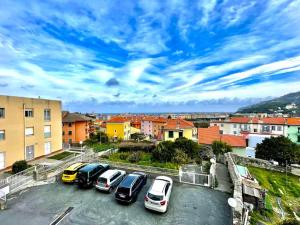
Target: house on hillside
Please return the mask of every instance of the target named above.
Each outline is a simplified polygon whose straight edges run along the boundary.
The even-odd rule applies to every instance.
[[[167,119],[160,117],[153,117],[147,116],[149,117],[144,117],[141,121],[141,133],[152,138],[160,140],[162,139],[162,133],[163,135],[162,129],[165,124],[166,124],[167,120]]]
[[[181,119],[168,119],[165,125],[164,125],[162,129],[163,135],[163,139],[166,141],[171,140],[169,141],[173,141],[177,139],[177,138],[184,137],[186,138],[194,141],[198,141],[197,134],[197,129],[192,122]]]

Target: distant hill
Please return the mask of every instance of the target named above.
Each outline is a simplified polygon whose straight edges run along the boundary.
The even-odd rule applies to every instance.
[[[300,90],[299,92],[293,93],[288,94],[271,100],[265,101],[252,105],[241,108],[236,112],[243,113],[289,113],[293,114],[300,115]]]

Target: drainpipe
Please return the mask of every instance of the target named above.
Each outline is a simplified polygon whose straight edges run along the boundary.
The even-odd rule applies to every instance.
[[[22,115],[23,119],[23,126],[24,124],[23,129],[24,143],[23,154],[24,152],[24,158],[26,161],[26,134],[25,136],[26,125],[25,110],[25,103],[23,103],[23,117]]]

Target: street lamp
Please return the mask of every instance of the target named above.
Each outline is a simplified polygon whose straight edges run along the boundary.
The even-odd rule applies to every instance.
[[[81,151],[81,162],[83,158],[82,157],[82,150],[83,148],[82,147],[83,141],[78,142],[80,143],[81,148],[80,153]]]

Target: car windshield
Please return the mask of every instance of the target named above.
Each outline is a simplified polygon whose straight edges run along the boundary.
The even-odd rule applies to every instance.
[[[130,189],[128,188],[122,187],[118,187],[117,192],[120,193],[128,195],[130,194]]]
[[[99,177],[98,180],[99,183],[107,183],[107,179],[105,178]]]
[[[78,176],[87,176],[87,172],[79,171],[78,174]]]
[[[155,201],[159,201],[163,200],[163,196],[159,195],[155,195],[150,193],[148,193],[148,197],[152,200]]]
[[[77,171],[65,170],[64,173],[66,175],[74,175],[76,172]]]

